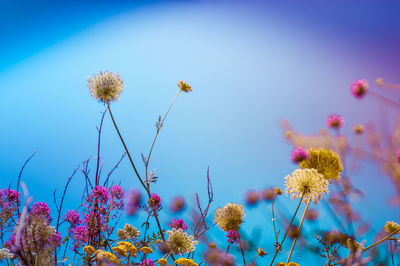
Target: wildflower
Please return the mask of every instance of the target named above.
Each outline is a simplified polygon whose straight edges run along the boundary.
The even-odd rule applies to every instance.
[[[119,100],[120,95],[123,91],[124,86],[123,81],[119,74],[119,73],[114,74],[114,73],[107,71],[100,71],[99,74],[95,75],[87,80],[88,88],[89,86],[90,95],[96,99],[104,103],[108,104],[113,101]]]
[[[351,91],[354,96],[354,97],[358,98],[362,98],[366,93],[368,89],[368,84],[366,80],[364,79],[360,79],[362,80],[357,80],[352,83],[351,86]]]
[[[299,164],[300,167],[304,169],[307,168],[314,168],[328,180],[332,179],[334,180],[338,179],[343,168],[341,161],[339,157],[336,153],[331,150],[327,149],[317,148],[316,149],[310,148],[308,151],[310,157]]]
[[[3,195],[5,196],[6,200],[10,203],[16,203],[20,201],[20,193],[15,190],[10,189],[6,188],[1,190],[0,191],[0,196]]]
[[[172,228],[172,230],[167,231],[168,236],[167,243],[169,249],[172,253],[176,254],[189,253],[195,250],[195,246],[198,242],[197,241],[193,241],[193,236],[188,236],[188,234],[181,229],[178,229]]]
[[[180,212],[185,206],[185,202],[184,198],[180,197],[175,197],[171,202],[170,206],[170,210],[174,213]]]
[[[392,221],[387,221],[384,227],[385,231],[390,234],[397,232],[398,233],[400,229],[400,225]]]
[[[364,130],[364,126],[362,124],[358,124],[353,127],[353,131],[356,135],[360,135],[363,134]]]
[[[140,248],[140,251],[144,253],[145,254],[153,253],[153,250],[149,247],[145,247],[147,246]]]
[[[75,247],[76,247],[88,242],[89,240],[89,233],[86,225],[82,225],[74,228],[73,231],[72,236],[75,242]]]
[[[84,247],[83,250],[85,252],[90,255],[95,253],[95,250],[92,246],[88,245]]]
[[[291,194],[292,199],[302,198],[303,202],[306,203],[311,199],[314,203],[318,203],[320,199],[322,199],[324,193],[328,193],[328,188],[329,182],[315,169],[296,169],[292,174],[285,177],[285,184],[286,188],[285,190],[286,194]]]
[[[276,187],[275,190],[275,195],[282,195],[282,190],[278,187]]]
[[[11,252],[10,254],[10,250],[6,248],[1,248],[0,251],[0,260],[9,259],[15,258],[14,257],[14,256]]]
[[[138,265],[141,266],[154,266],[154,263],[152,259],[148,259],[141,261],[142,262]]]
[[[330,128],[334,129],[338,129],[342,127],[344,123],[344,120],[342,116],[333,114],[329,116],[326,122],[326,125]]]
[[[160,208],[161,206],[161,201],[162,201],[160,197],[160,196],[155,193],[151,193],[151,196],[149,200],[149,203],[148,203],[150,207],[154,210],[156,210]]]
[[[346,248],[348,248],[351,252],[355,252],[363,247],[362,246],[362,245],[355,240],[351,238],[348,238],[346,242]]]
[[[73,227],[79,224],[80,224],[79,216],[80,216],[78,212],[75,210],[68,210],[67,214],[65,216],[65,220]]]
[[[178,229],[182,229],[184,231],[188,229],[188,227],[182,219],[178,219],[174,218],[168,226],[172,228]]]
[[[397,160],[400,164],[400,148],[397,152]]]
[[[127,257],[127,252],[124,248],[123,246],[118,246],[110,248],[117,254],[124,257]]]
[[[233,230],[229,230],[227,235],[224,236],[228,237],[227,241],[231,244],[239,243],[240,235],[238,231]]]
[[[101,203],[106,204],[109,198],[109,193],[106,188],[105,188],[101,186],[96,186],[91,192],[88,199],[90,200],[88,201],[92,201],[96,203]]]
[[[119,200],[124,198],[125,194],[125,193],[124,189],[120,186],[116,185],[113,185],[110,190],[111,197],[116,199],[120,199]]]
[[[305,219],[306,219],[310,221],[314,221],[318,219],[319,214],[317,210],[313,209],[309,209],[306,214]]]
[[[297,147],[292,151],[291,156],[291,158],[292,162],[297,163],[298,163],[304,160],[309,158],[309,153],[308,155],[307,150],[301,147]]]
[[[384,81],[383,78],[377,78],[375,82],[377,86],[382,87],[384,85]]]
[[[266,190],[262,191],[262,198],[266,201],[272,201],[275,197],[275,190],[274,188],[270,188],[268,189],[264,189]]]
[[[111,263],[117,264],[116,263],[118,262],[118,258],[113,254],[112,253],[107,251],[103,251],[102,253],[104,260],[104,262]]]
[[[192,90],[191,86],[187,83],[181,80],[180,79],[178,83],[178,87],[179,87],[181,91],[187,92],[191,92]]]
[[[140,236],[140,231],[136,228],[133,226],[129,224],[125,224],[123,229],[118,229],[117,232],[118,237],[121,239],[127,240],[136,238],[136,237]]]
[[[238,231],[239,228],[243,221],[244,215],[244,209],[242,205],[231,203],[229,203],[223,207],[216,210],[215,212],[215,216],[214,221],[222,230],[226,232],[230,230],[233,230]]]
[[[168,263],[166,259],[165,258],[161,258],[156,262],[162,266],[164,266]]]
[[[260,194],[256,191],[249,191],[248,193],[247,191],[246,198],[246,202],[249,206],[253,206],[253,205],[257,204],[260,198]]]
[[[51,221],[50,212],[50,210],[47,204],[43,202],[36,202],[33,206],[31,210],[31,215],[34,215],[43,217],[49,221]]]
[[[267,252],[264,251],[263,248],[260,247],[257,251],[257,255],[261,257],[263,257],[267,255]]]
[[[129,252],[131,256],[135,257],[137,256],[136,252],[137,254],[137,249],[132,243],[125,241],[120,241],[122,242],[118,242],[117,245],[121,247],[125,250]]]
[[[127,195],[127,206],[126,208],[127,214],[131,216],[136,214],[137,211],[140,207],[141,199],[141,195],[139,191],[137,190],[131,190]]]
[[[209,243],[208,247],[211,248],[215,248],[216,247],[216,243],[212,242],[210,243]]]
[[[181,265],[184,266],[192,266],[197,265],[192,259],[182,258],[177,258],[179,259],[175,260],[175,264]]]

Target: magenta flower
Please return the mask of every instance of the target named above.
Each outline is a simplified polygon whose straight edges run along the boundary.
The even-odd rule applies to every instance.
[[[105,188],[101,186],[96,186],[91,192],[89,198],[94,200],[94,202],[99,202],[105,204],[106,204],[109,198],[109,194],[106,188]]]
[[[31,210],[31,215],[35,215],[44,217],[45,218],[50,222],[51,220],[50,214],[50,210],[47,204],[43,202],[36,202],[33,206]]]
[[[156,210],[160,208],[161,206],[161,201],[162,201],[160,197],[160,196],[155,193],[151,193],[151,196],[149,200],[149,203],[148,203],[150,207],[154,210]]]
[[[400,164],[400,148],[397,152],[397,159]]]
[[[309,158],[309,154],[308,154],[307,150],[301,147],[295,147],[291,154],[291,158],[292,162],[297,163],[299,163],[304,160]]]
[[[358,98],[362,98],[366,93],[368,89],[368,84],[366,80],[364,79],[360,79],[362,80],[357,80],[352,83],[351,86],[351,91],[354,96],[354,97]]]
[[[239,241],[240,235],[238,231],[233,230],[229,230],[227,234],[227,235],[224,236],[228,237],[227,241],[231,244],[239,243]]]
[[[188,227],[182,219],[178,219],[174,218],[168,226],[172,228],[179,229],[183,229],[181,230],[185,231],[189,228]]]
[[[10,203],[19,202],[20,198],[20,193],[15,190],[10,189],[6,188],[2,190],[0,190],[0,196],[2,195],[6,196],[5,197]]]
[[[131,216],[136,214],[137,211],[140,207],[141,200],[141,196],[140,191],[132,189],[127,195],[127,203],[126,210],[127,214]]]
[[[174,213],[177,213],[184,209],[185,205],[185,201],[183,197],[175,197],[171,202],[170,206],[170,210]]]
[[[117,185],[113,185],[110,190],[111,197],[115,198],[116,199],[121,199],[125,196],[125,192],[122,187]]]
[[[142,262],[138,265],[141,266],[154,266],[155,264],[152,259],[148,259],[141,261]]]
[[[51,236],[49,240],[50,244],[55,247],[61,246],[61,241],[62,237],[61,237],[60,233],[56,232],[54,232]]]
[[[251,206],[257,204],[260,199],[260,193],[256,191],[248,191],[246,195],[246,201],[247,205]]]
[[[77,247],[82,245],[88,242],[89,241],[88,230],[86,226],[84,225],[80,225],[82,226],[78,226],[73,229],[73,238],[75,242],[74,246]]]
[[[73,227],[80,224],[81,222],[79,218],[80,218],[80,214],[75,210],[70,211],[69,209],[68,211],[65,215],[65,220]]]
[[[338,129],[342,127],[344,123],[344,120],[342,116],[333,114],[334,115],[330,115],[327,120],[326,123],[327,126],[333,129]]]

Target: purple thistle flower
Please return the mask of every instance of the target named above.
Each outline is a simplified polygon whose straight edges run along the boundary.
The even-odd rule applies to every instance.
[[[326,125],[330,128],[334,129],[338,129],[342,127],[344,123],[344,120],[342,116],[333,114],[329,116],[326,122]]]
[[[185,201],[183,197],[175,197],[171,202],[170,206],[170,210],[174,213],[177,213],[184,209],[185,205]]]
[[[360,79],[362,80],[357,80],[352,83],[351,86],[351,91],[354,97],[358,98],[362,98],[366,93],[368,89],[368,84],[366,80],[364,79]]]
[[[131,216],[136,214],[137,211],[140,207],[141,200],[141,196],[140,191],[132,189],[127,195],[127,205],[126,210],[127,214]]]
[[[69,224],[70,222],[70,226],[73,227],[80,224],[81,223],[80,218],[80,214],[75,210],[68,210],[68,211],[65,215],[65,219]]]
[[[309,154],[308,154],[307,150],[301,147],[297,147],[292,151],[291,156],[291,158],[292,162],[297,163],[299,163],[304,160],[309,158]]]
[[[156,210],[160,208],[161,206],[161,201],[162,201],[160,196],[155,193],[151,193],[151,196],[149,200],[149,203],[148,203],[150,207],[154,210]]]
[[[231,244],[239,243],[239,241],[240,235],[238,231],[233,230],[229,230],[227,235],[224,236],[228,237],[227,241]]]
[[[43,202],[35,202],[33,206],[30,213],[32,214],[30,215],[35,215],[40,216],[46,218],[51,223],[50,210],[47,204]]]
[[[181,230],[185,231],[189,228],[188,227],[182,219],[178,219],[174,218],[170,223],[171,224],[168,224],[169,227],[177,229],[183,229]]]

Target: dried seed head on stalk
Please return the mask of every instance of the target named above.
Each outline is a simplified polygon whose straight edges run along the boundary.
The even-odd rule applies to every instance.
[[[108,104],[113,101],[119,100],[120,95],[123,91],[124,86],[123,81],[118,72],[114,74],[114,73],[107,71],[100,71],[98,75],[97,73],[87,80],[88,88],[89,86],[90,95],[96,99],[104,103]]]
[[[299,163],[299,166],[304,169],[308,168],[309,169],[316,169],[319,173],[323,175],[325,179],[330,180],[330,179],[335,180],[340,178],[340,174],[343,168],[341,161],[337,153],[333,152],[332,150],[320,148],[311,148],[308,150],[309,158]]]
[[[243,221],[244,217],[244,210],[243,205],[236,204],[232,203],[229,203],[223,207],[216,210],[215,213],[214,221],[222,230],[226,232],[230,230],[233,230],[238,231],[239,228]]]

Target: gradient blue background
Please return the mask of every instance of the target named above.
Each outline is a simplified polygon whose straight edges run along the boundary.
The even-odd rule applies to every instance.
[[[85,79],[101,70],[119,71],[127,86],[119,101],[113,105],[114,114],[138,165],[141,165],[140,152],[147,153],[155,132],[154,120],[165,111],[177,90],[176,84],[179,79],[187,80],[193,87],[193,92],[179,97],[162,130],[152,158],[150,169],[156,169],[161,180],[153,188],[166,202],[178,193],[191,201],[196,190],[206,200],[206,170],[209,165],[215,193],[214,209],[228,202],[242,202],[246,190],[283,185],[283,178],[296,167],[289,160],[291,146],[284,140],[279,120],[287,117],[297,130],[310,134],[324,127],[326,117],[332,113],[342,114],[347,122],[343,132],[350,134],[353,124],[378,120],[381,114],[379,102],[368,97],[360,102],[352,97],[348,86],[355,79],[366,78],[374,88],[373,81],[380,76],[388,81],[399,82],[400,63],[400,3],[396,1],[214,1],[3,1],[0,16],[0,82],[2,103],[0,107],[1,141],[0,165],[2,186],[15,185],[19,170],[26,158],[37,148],[38,152],[25,171],[23,178],[36,201],[52,202],[53,187],[61,189],[74,168],[96,152],[98,123],[104,107],[89,96]],[[368,165],[353,178],[356,185],[369,195],[356,204],[364,217],[379,229],[388,219],[398,220],[396,209],[387,206],[388,199],[396,194],[388,179],[377,167]],[[105,174],[124,152],[108,116],[105,121],[102,146]],[[262,236],[265,243],[272,239],[271,221],[257,210],[248,209],[244,229],[249,231],[256,226],[263,226]],[[126,187],[139,186],[126,159],[112,178]],[[80,199],[83,176],[79,173],[73,180],[65,209],[74,208]],[[329,227],[333,222],[322,212],[323,227]],[[294,208],[293,202],[286,199],[287,207]],[[272,244],[263,246],[271,253]],[[266,216],[271,215],[264,205]],[[301,254],[294,254],[295,261]]]

